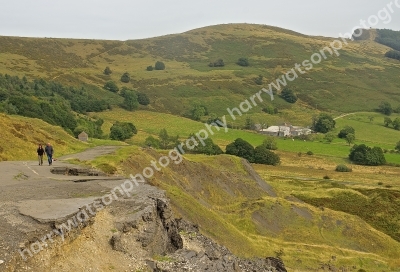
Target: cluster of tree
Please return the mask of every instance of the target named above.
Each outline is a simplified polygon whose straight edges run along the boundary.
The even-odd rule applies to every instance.
[[[321,113],[318,117],[314,117],[313,119],[313,123],[312,128],[315,132],[326,133],[327,133],[335,128],[336,122],[331,115],[325,113]]]
[[[269,150],[277,150],[277,145],[275,139],[272,137],[268,137],[263,143],[263,144],[255,148],[249,143],[239,138],[238,139],[226,146],[226,154],[234,155],[240,157],[247,159],[249,162],[262,164],[275,165],[280,164],[280,156]],[[157,138],[150,136],[146,138],[145,143],[148,146],[161,149],[172,149],[176,147],[180,144],[179,140],[179,136],[170,136],[166,129],[162,129]],[[186,153],[194,153],[212,155],[216,155],[223,154],[222,149],[209,138],[204,140],[204,145],[198,141],[193,149],[191,149],[184,147]],[[188,139],[196,139],[195,135],[191,134]]]
[[[395,50],[400,51],[400,31],[395,31],[387,29],[379,29],[378,28],[377,33],[378,34],[375,40],[377,42],[387,46],[390,47]]]
[[[271,165],[278,165],[280,162],[280,157],[269,149],[269,145],[265,142],[261,145],[254,148],[251,144],[244,140],[239,138],[233,142],[226,146],[226,154],[234,155],[240,157],[244,158],[250,162],[255,163]]]
[[[0,75],[0,111],[10,114],[16,114],[28,117],[41,119],[53,125],[58,125],[64,128],[68,132],[72,134],[82,120],[75,115],[73,111],[80,113],[93,112],[100,112],[111,107],[105,100],[99,99],[89,94],[87,87],[76,88],[53,82],[49,82],[42,79],[38,79],[33,81],[28,81],[24,76],[21,80],[18,76]],[[88,118],[85,123],[94,122],[89,126],[96,126],[95,122]],[[92,137],[100,134],[96,133],[89,134],[90,130],[88,134]]]
[[[378,110],[382,113],[389,116],[393,113],[393,109],[390,103],[388,102],[382,102],[380,105]]]
[[[349,157],[350,160],[357,164],[363,165],[374,166],[382,165],[386,163],[386,159],[385,159],[383,150],[379,147],[374,147],[372,148],[367,146],[363,144],[359,145],[354,145],[352,149],[351,150]]]
[[[385,55],[385,57],[391,58],[393,59],[400,60],[400,51],[392,50],[388,51]]]
[[[94,120],[86,116],[82,117],[77,120],[77,125],[73,132],[74,136],[76,137],[83,131],[87,133],[89,137],[96,138],[102,138],[103,136],[102,126],[104,122],[103,119],[99,118],[100,119],[94,119]]]
[[[146,70],[148,71],[159,70],[165,70],[165,64],[163,62],[159,61],[156,62],[154,67],[152,66],[147,66]]]
[[[147,105],[151,102],[145,93],[141,93],[124,87],[120,91],[118,87],[114,81],[109,81],[105,83],[104,88],[105,89],[115,93],[120,93],[120,94],[124,99],[124,100],[121,106],[126,109],[131,111],[137,108],[139,104],[142,105]]]
[[[117,122],[113,124],[113,125],[110,129],[110,137],[112,140],[116,140],[123,141],[130,138],[134,135],[137,134],[137,130],[133,123],[125,122]]]
[[[159,134],[157,138],[150,136],[146,138],[145,143],[148,146],[160,149],[171,149],[177,147],[179,144],[179,136],[170,136],[166,129],[162,129]],[[204,145],[198,141],[196,146],[192,149],[190,149],[185,146],[184,147],[185,152],[188,153],[215,155],[223,154],[222,149],[217,145],[209,138],[204,140]],[[188,139],[194,139],[196,135],[190,134]]]
[[[158,137],[159,138],[155,138],[152,136],[150,136],[146,138],[145,143],[147,146],[152,147],[159,149],[171,149],[175,147],[179,144],[179,135],[174,136],[170,136],[165,128],[159,132]]]
[[[338,137],[342,139],[345,139],[350,146],[355,140],[355,129],[353,127],[349,126],[346,126],[339,132]]]
[[[196,121],[200,121],[203,116],[205,116],[209,115],[209,113],[207,107],[197,102],[195,102],[189,112],[189,118]]]
[[[392,120],[391,118],[387,117],[384,118],[384,123],[385,127],[387,127],[391,126],[396,130],[400,130],[400,119],[398,116],[396,119]]]
[[[121,95],[124,99],[124,100],[121,106],[127,110],[132,111],[138,108],[139,104],[138,100],[138,96],[136,92],[132,90],[125,88],[124,87],[121,91]]]
[[[294,91],[288,88],[284,88],[281,93],[281,97],[286,101],[289,103],[295,103],[298,99],[294,92],[292,92]]]
[[[225,65],[223,59],[217,59],[217,60],[208,64],[209,67],[224,67]],[[243,67],[246,67],[250,65],[249,62],[248,58],[242,57],[241,58],[240,57],[236,63],[236,64]]]
[[[248,58],[246,58],[242,57],[241,59],[240,57],[236,63],[237,65],[245,67],[249,66],[249,63]]]
[[[225,65],[223,60],[221,59],[219,59],[214,62],[210,62],[208,66],[211,67],[224,67]]]
[[[224,153],[220,147],[213,142],[211,138],[208,138],[204,140],[203,139],[204,145],[202,143],[198,143],[194,148],[190,150],[187,148],[185,148],[186,153],[204,154],[209,155],[219,155]],[[195,136],[196,135],[193,134],[189,135],[189,138],[194,138]]]
[[[349,126],[346,126],[342,129],[341,129],[338,135],[338,137],[344,139],[349,134],[354,134],[355,136],[355,129],[353,127]]]

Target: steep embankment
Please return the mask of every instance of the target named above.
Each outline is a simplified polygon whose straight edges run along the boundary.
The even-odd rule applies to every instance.
[[[89,147],[89,145],[79,141],[67,133],[60,127],[50,125],[47,123],[38,119],[27,118],[16,116],[11,116],[2,114],[0,117],[0,161],[19,160],[35,160],[37,155],[36,150],[39,143],[44,144],[49,142],[54,146],[55,152],[55,158],[65,154],[79,151]]]
[[[398,265],[397,257],[400,253],[400,247],[398,242],[367,224],[357,216],[309,205],[282,191],[277,191],[269,185],[260,179],[257,173],[244,161],[238,158],[223,155],[215,156],[190,155],[180,164],[171,163],[167,168],[155,172],[154,176],[149,179],[150,183],[166,190],[176,212],[192,222],[198,224],[201,230],[239,256],[280,256],[288,268],[308,271],[322,267],[352,267],[376,269],[392,269]],[[160,155],[157,151],[144,149],[133,152],[123,162],[122,169],[128,173],[139,173],[150,164],[151,160],[157,161]],[[296,179],[282,180],[282,186],[297,184]],[[303,185],[305,186],[319,186],[323,182],[316,179],[315,184]],[[333,194],[337,185],[332,182],[332,187],[327,184]],[[110,157],[102,160],[114,160]],[[128,155],[122,151],[121,156]],[[353,192],[350,187],[347,192]]]
[[[331,43],[334,38],[312,37],[279,28],[262,25],[230,24],[201,28],[184,33],[142,40],[112,41],[0,37],[0,72],[34,78],[41,77],[74,85],[85,83],[103,86],[106,81],[113,80],[120,86],[137,89],[147,94],[151,99],[150,109],[177,114],[184,114],[191,108],[193,101],[197,100],[206,105],[209,111],[218,115],[224,113],[227,107],[237,106],[245,97],[253,94],[262,87],[268,87],[269,83],[294,68],[296,63],[302,63]],[[331,56],[327,50],[328,57],[305,74],[298,73],[298,78],[290,84],[303,102],[314,108],[334,110],[343,112],[368,111],[376,109],[381,101],[386,100],[399,103],[398,92],[399,87],[398,74],[400,63],[388,60],[383,56],[389,48],[370,40],[344,43],[339,56]],[[147,66],[153,66],[156,60],[164,62],[167,69],[160,71],[146,71]],[[292,107],[277,97],[273,104],[281,109]],[[243,67],[236,64],[239,58],[248,58],[250,66]],[[123,83],[119,80],[124,72],[130,73],[130,83]],[[222,59],[225,67],[209,67],[209,63]],[[112,74],[107,76],[102,73],[107,65],[111,68]],[[263,76],[259,86],[255,80],[259,75]]]

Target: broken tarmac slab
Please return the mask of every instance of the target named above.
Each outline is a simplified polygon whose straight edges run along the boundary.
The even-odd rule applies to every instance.
[[[17,204],[20,214],[31,217],[41,223],[55,222],[59,222],[69,218],[78,212],[84,206],[92,204],[99,197],[91,197],[87,198],[81,198],[59,199],[30,200],[21,201]]]
[[[53,174],[61,175],[78,176],[105,176],[107,175],[103,172],[93,169],[88,168],[84,168],[70,167],[61,166],[59,167],[54,167],[49,171]]]

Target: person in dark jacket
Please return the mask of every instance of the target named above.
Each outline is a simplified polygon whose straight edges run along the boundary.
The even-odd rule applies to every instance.
[[[43,165],[43,155],[45,152],[43,148],[42,144],[39,144],[37,151],[39,163],[39,165]]]
[[[47,156],[49,165],[52,165],[53,159],[53,155],[54,151],[53,148],[50,143],[47,143],[46,147],[45,148],[45,152]]]

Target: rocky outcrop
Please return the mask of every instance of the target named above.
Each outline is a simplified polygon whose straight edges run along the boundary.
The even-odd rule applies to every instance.
[[[210,239],[199,233],[198,227],[190,224],[183,220],[178,220],[178,224],[179,230],[183,237],[184,243],[184,247],[171,254],[166,255],[163,260],[158,260],[148,261],[148,264],[153,271],[165,272],[180,271],[224,271],[228,272],[233,271],[254,271],[277,272],[286,272],[285,266],[280,259],[269,257],[264,259],[260,258],[250,260],[236,257],[225,247],[219,245]]]
[[[138,212],[127,215],[123,215],[115,224],[119,232],[112,236],[110,243],[113,249],[130,255],[137,259],[141,258],[153,272],[161,271],[163,272],[176,271],[263,271],[286,272],[285,266],[281,260],[276,258],[260,258],[251,260],[243,259],[236,257],[225,247],[219,245],[210,239],[200,233],[198,226],[189,223],[182,219],[175,219],[171,210],[168,199],[161,195],[149,197],[146,201],[145,207],[141,208]],[[119,213],[135,208],[139,203],[137,201],[125,201],[115,204],[112,208],[117,217],[121,216]],[[147,253],[140,252],[142,249]]]
[[[147,199],[138,200],[137,198],[130,201],[123,201],[115,204],[112,208],[115,215],[119,218],[115,223],[118,232],[112,236],[110,243],[113,249],[119,251],[130,254],[138,250],[138,246],[145,250],[149,256],[162,255],[174,252],[179,249],[183,248],[183,242],[178,230],[177,222],[174,218],[167,199],[162,194],[157,197],[152,196]],[[134,213],[125,213],[134,208],[139,209]],[[118,213],[124,213],[123,215],[119,216]]]

